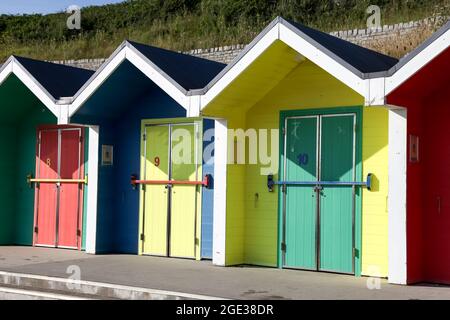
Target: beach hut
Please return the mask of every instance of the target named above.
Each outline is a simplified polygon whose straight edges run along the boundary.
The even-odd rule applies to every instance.
[[[392,214],[396,216],[396,230],[403,230],[390,236],[390,241],[397,243],[397,251],[391,254],[401,257],[399,261],[400,278],[402,283],[413,283],[423,281],[450,284],[450,278],[450,214],[450,190],[449,175],[450,149],[446,143],[450,137],[450,131],[446,123],[450,115],[448,98],[450,90],[450,21],[415,50],[403,58],[386,74],[385,83],[386,103],[397,109],[392,119],[391,129],[397,137],[394,147],[397,153],[392,160],[390,176],[401,174],[395,193],[392,198],[396,203]]]
[[[67,107],[66,98],[76,93],[93,73],[89,71],[20,57],[12,56],[3,65],[0,70],[0,140],[1,152],[0,167],[4,175],[0,187],[0,201],[2,208],[0,212],[0,245],[30,245],[61,248],[82,249],[85,245],[84,227],[88,224],[85,218],[86,191],[87,160],[84,151],[86,134],[83,128],[58,124],[64,122],[61,116]]]
[[[396,176],[388,180],[389,160],[393,152],[389,147],[394,136],[389,130],[389,120],[393,111],[385,102],[383,75],[399,61],[394,59],[283,18],[277,18],[229,65],[202,90],[192,92],[201,95],[201,114],[217,118],[215,130],[214,251],[214,262],[223,265],[249,264],[294,269],[334,272],[348,274],[387,277],[396,272],[396,258],[389,255],[395,243],[388,243],[389,233],[403,230],[391,230],[390,212],[391,185],[401,179]]]
[[[214,120],[201,117],[199,96],[188,94],[189,90],[202,88],[218,74],[225,66],[219,63],[126,40],[87,82],[71,100],[67,116],[71,124],[95,128],[95,138],[91,134],[89,156],[97,163],[95,171],[89,174],[90,194],[98,199],[92,203],[92,220],[96,220],[96,226],[89,230],[89,252],[96,253],[114,252],[199,259],[212,258],[213,178],[214,163],[213,156],[204,158],[204,149],[213,144],[211,130],[214,131]]]

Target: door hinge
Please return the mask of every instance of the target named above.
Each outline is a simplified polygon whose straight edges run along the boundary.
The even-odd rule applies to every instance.
[[[285,252],[286,252],[286,243],[282,242],[284,243],[281,243],[281,250]]]
[[[82,143],[83,141],[83,137],[81,134],[79,137],[79,142]]]
[[[146,191],[146,185],[145,184],[141,184],[142,191]]]
[[[145,235],[142,233],[140,236],[140,240],[143,241],[145,241]]]
[[[81,235],[81,230],[78,229],[77,232],[77,237],[80,237]]]
[[[284,184],[282,186],[282,192],[285,193],[287,192],[287,186],[288,185]]]
[[[146,141],[146,134],[143,134],[143,141]]]
[[[286,135],[286,129],[284,126],[282,129],[282,134],[285,135]]]
[[[34,232],[37,233],[38,233],[38,228],[36,225],[34,228]]]

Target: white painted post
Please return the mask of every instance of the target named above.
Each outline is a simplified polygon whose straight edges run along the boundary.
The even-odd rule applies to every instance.
[[[226,262],[226,214],[227,200],[226,196],[227,188],[227,162],[228,134],[227,121],[221,119],[219,120],[215,120],[215,137],[214,150],[215,154],[214,171],[214,197],[213,230],[213,265],[225,266]]]
[[[57,104],[57,108],[59,109],[58,124],[61,125],[65,125],[69,124],[69,105],[67,104]]]
[[[187,114],[188,117],[199,117],[200,115],[200,96],[198,95],[193,95],[195,96],[190,96],[186,98],[189,99]]]
[[[98,193],[98,179],[99,157],[99,126],[90,126],[89,131],[88,163],[88,189],[86,223],[86,252],[92,254],[96,254],[97,209]]]
[[[388,279],[389,283],[398,284],[407,284],[407,232],[406,228],[407,210],[406,206],[407,178],[407,109],[399,108],[389,110],[389,187],[388,204],[389,208],[388,229]]]

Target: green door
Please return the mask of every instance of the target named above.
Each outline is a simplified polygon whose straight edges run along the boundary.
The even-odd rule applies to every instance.
[[[345,273],[354,273],[353,266],[353,246],[354,186],[324,185],[321,192],[319,213],[320,217],[320,270]],[[339,182],[355,181],[355,129],[355,115],[334,115],[321,117],[321,166],[320,175],[322,181]]]
[[[285,217],[285,238],[284,240],[287,245],[284,264],[286,266],[305,269],[316,269],[317,216],[316,211],[317,199],[316,194],[311,186],[291,185],[286,185],[286,189],[284,194],[285,210],[283,214]],[[284,181],[316,181],[318,176],[317,155],[317,149],[318,141],[317,137],[318,117],[307,117],[291,118],[286,120],[286,144],[284,164]]]
[[[292,268],[338,272],[343,273],[354,273],[354,248],[355,186],[338,185],[342,182],[352,182],[357,178],[355,166],[356,154],[356,114],[331,114],[300,117],[287,117],[285,121],[284,152],[282,168],[282,176],[285,183],[282,189],[283,193],[282,210],[283,223],[282,236],[282,265],[287,268]]]

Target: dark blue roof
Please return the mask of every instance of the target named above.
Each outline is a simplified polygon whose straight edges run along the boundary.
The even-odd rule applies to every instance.
[[[326,49],[362,73],[368,73],[385,72],[398,63],[398,59],[388,56],[366,48],[357,45],[326,33],[313,29],[292,21],[286,20],[295,28]]]
[[[63,97],[72,97],[84,84],[91,77],[94,72],[93,71],[54,63],[35,60],[27,58],[14,56],[15,59],[40,83],[55,99],[59,99]]]
[[[128,41],[131,45],[169,76],[186,90],[200,89],[204,87],[218,74],[224,69],[226,65],[221,63],[200,58],[189,55],[163,49],[130,41]]]

